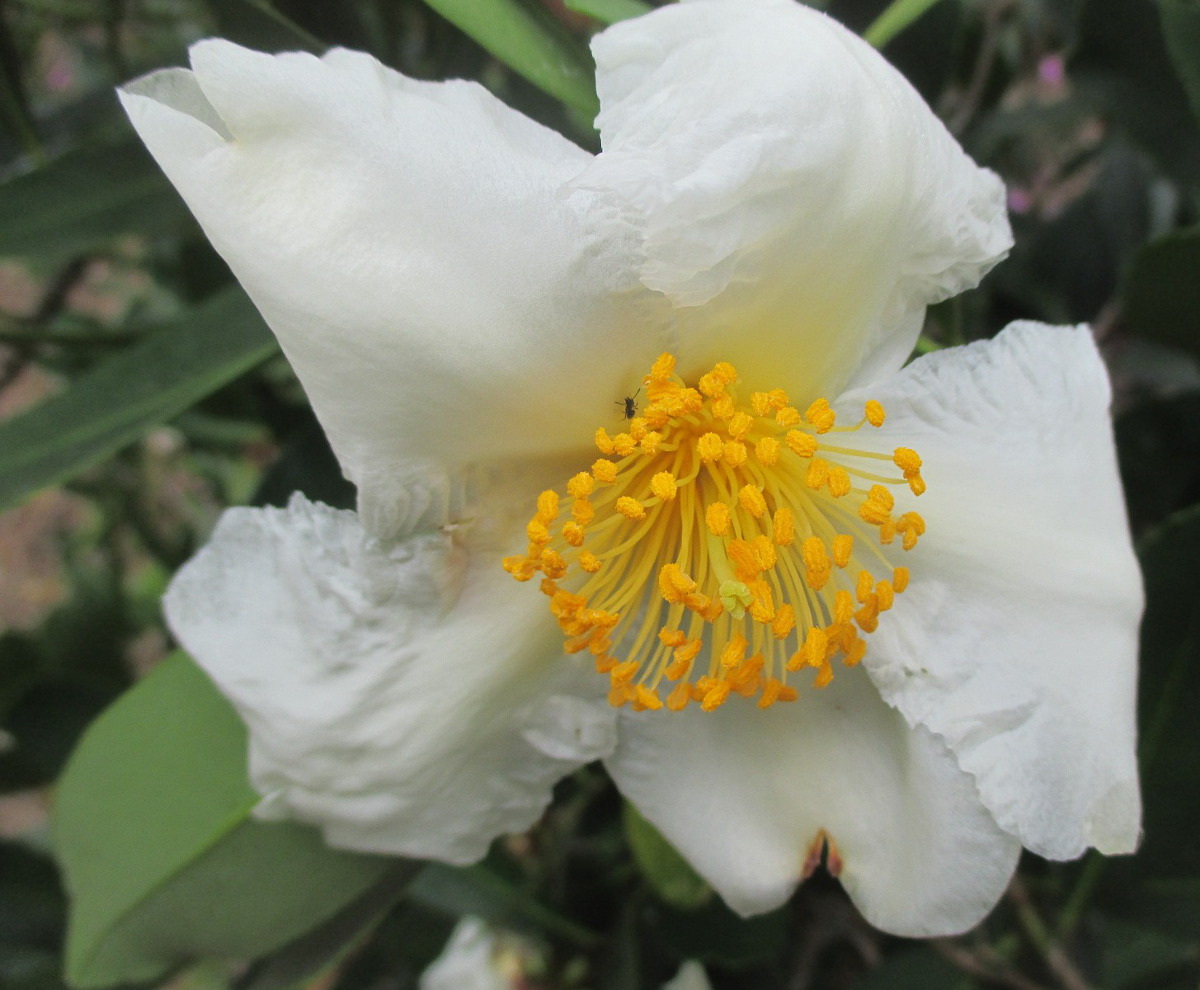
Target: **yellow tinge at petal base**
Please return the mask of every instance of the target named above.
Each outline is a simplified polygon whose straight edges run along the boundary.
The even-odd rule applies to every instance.
[[[543,491],[527,528],[528,552],[504,558],[504,568],[521,582],[537,576],[571,653],[591,651],[598,671],[610,678],[609,702],[618,707],[681,710],[693,701],[712,711],[735,695],[756,699],[759,708],[796,700],[801,679],[820,689],[833,681],[835,660],[851,667],[862,660],[869,635],[909,582],[909,569],[892,563],[896,545],[911,551],[925,530],[923,517],[911,511],[896,515],[896,491],[904,496],[924,493],[920,456],[909,447],[875,451],[856,434],[884,426],[882,404],[868,400],[859,423],[840,427],[829,401],[821,397],[801,412],[781,389],[752,392],[746,405],[737,398],[738,371],[721,362],[690,387],[674,374],[675,357],[664,353],[644,379],[647,407],[616,436],[601,427],[594,437],[602,457],[566,482],[566,499],[554,491]]]

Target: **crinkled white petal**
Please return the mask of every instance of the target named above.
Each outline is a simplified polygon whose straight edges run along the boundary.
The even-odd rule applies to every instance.
[[[365,523],[378,536],[396,532],[389,505],[412,479],[400,469],[425,461],[454,465],[482,457],[544,455],[588,441],[598,417],[613,415],[613,402],[630,393],[665,341],[635,275],[628,231],[597,204],[556,199],[556,189],[590,162],[589,154],[505,106],[474,82],[423,83],[406,78],[363,54],[335,49],[321,59],[299,53],[269,56],[211,39],[191,48],[192,71],[168,70],[132,82],[119,94],[134,126],[282,342],[350,479],[357,484]]]
[[[336,511],[296,496],[287,509],[230,509],[223,515],[210,543],[178,573],[165,598],[168,621],[183,644],[229,697],[250,729],[250,779],[264,799],[258,810],[264,817],[292,817],[319,825],[333,846],[466,863],[480,858],[494,836],[530,827],[546,805],[554,781],[579,765],[606,754],[615,744],[614,717],[593,675],[562,656],[560,635],[545,614],[544,600],[516,584],[499,568],[497,552],[473,550],[469,525],[426,529],[389,544],[365,534],[354,513]]]
[[[928,492],[915,502],[929,529],[907,561],[912,582],[871,638],[864,663],[882,694],[910,720],[945,738],[962,768],[975,776],[983,801],[1000,824],[1036,853],[1056,859],[1075,857],[1090,845],[1109,853],[1132,851],[1140,833],[1140,800],[1135,754],[1136,634],[1143,603],[1140,575],[1130,540],[1112,440],[1107,376],[1088,329],[1012,324],[993,341],[928,355],[888,381],[845,399],[850,408],[869,395],[884,402],[889,436],[921,453]]]
[[[974,925],[1001,896],[1018,858],[1020,842],[1001,831],[981,804],[971,777],[959,769],[944,744],[923,728],[909,729],[900,715],[885,705],[861,669],[841,670],[826,690],[803,690],[798,702],[761,710],[737,697],[710,714],[693,705],[680,714],[623,713],[618,748],[606,763],[620,789],[736,910],[747,915],[782,905],[812,864],[809,859],[824,830],[841,860],[840,880],[866,918],[877,927],[900,935],[927,936],[955,933]]]
[[[571,186],[603,193],[643,230],[642,281],[688,309],[679,314],[682,368],[704,370],[716,359],[732,360],[746,380],[779,383],[807,400],[838,391],[850,380],[869,381],[901,366],[915,342],[925,306],[971,287],[1012,245],[1001,180],[973,164],[906,80],[866,43],[824,15],[792,0],[691,0],[614,26],[595,38],[603,153]]]

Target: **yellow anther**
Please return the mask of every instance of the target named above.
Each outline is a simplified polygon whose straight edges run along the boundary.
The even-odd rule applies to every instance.
[[[877,596],[872,593],[856,613],[854,617],[855,621],[864,632],[871,633],[877,629],[879,618],[879,604]]]
[[[825,486],[829,479],[830,464],[822,458],[815,458],[811,461],[806,474],[805,483],[811,490],[819,490]]]
[[[853,643],[847,651],[843,659],[843,663],[848,667],[852,667],[858,665],[864,657],[867,648],[867,644],[865,640],[856,637]]]
[[[727,394],[715,397],[711,402],[712,415],[718,420],[725,421],[732,417],[736,410],[736,403],[731,395]]]
[[[602,454],[608,455],[614,453],[614,444],[606,429],[600,426],[595,433],[595,441],[596,445]]]
[[[568,545],[577,548],[583,545],[585,535],[585,531],[583,526],[573,521],[565,524],[562,528],[562,534]]]
[[[922,516],[915,512],[906,512],[896,521],[896,528],[903,536],[903,546],[906,551],[916,545],[918,537],[924,535],[927,527]]]
[[[659,588],[663,598],[674,605],[682,603],[686,595],[695,591],[696,587],[696,582],[685,574],[677,564],[669,563],[661,568],[659,574]]]
[[[749,645],[747,639],[741,636],[735,636],[725,645],[720,654],[720,665],[727,670],[737,667],[745,657]]]
[[[559,494],[553,490],[545,490],[539,494],[537,501],[537,518],[547,524],[553,521],[557,516],[559,509]]]
[[[697,383],[697,387],[700,392],[706,396],[711,398],[723,394],[726,390],[726,383],[718,376],[711,372],[701,376]]]
[[[886,415],[884,408],[881,403],[875,400],[868,400],[865,405],[865,416],[868,422],[874,427],[879,427],[883,425]]]
[[[923,494],[928,489],[922,476],[918,473],[913,473],[905,476],[910,488],[914,495],[919,496]]]
[[[785,639],[796,625],[794,607],[790,604],[784,603],[777,609],[775,617],[771,624],[774,636],[778,639]]]
[[[593,462],[591,469],[591,473],[597,482],[607,484],[611,484],[615,482],[617,478],[617,465],[612,461],[604,458],[600,458]]]
[[[731,511],[725,503],[717,502],[707,506],[705,512],[705,522],[710,533],[715,536],[726,536],[730,533]]]
[[[764,417],[771,411],[771,402],[769,394],[765,392],[753,392],[750,397],[751,406],[757,416]]]
[[[585,551],[579,555],[578,561],[579,565],[586,573],[596,573],[601,569],[602,563],[598,557],[589,551]]]
[[[784,686],[782,682],[777,679],[770,678],[765,683],[760,697],[756,705],[762,709],[768,708],[775,704],[780,698],[780,693]]]
[[[697,453],[704,462],[714,462],[719,460],[723,457],[725,447],[724,442],[716,432],[709,432],[702,435],[697,441]]]
[[[610,674],[610,680],[614,684],[630,683],[636,674],[639,666],[637,662],[632,660],[619,663],[613,668]]]
[[[754,600],[748,608],[748,612],[755,621],[764,624],[772,623],[776,616],[776,612],[773,595],[768,583],[760,580],[753,583],[752,591],[754,595]]]
[[[564,557],[552,548],[547,548],[542,554],[541,567],[544,574],[551,579],[556,579],[565,576],[567,569],[567,563]]]
[[[622,457],[632,454],[636,449],[636,443],[633,437],[628,433],[620,433],[613,437],[613,449],[616,454]]]
[[[712,711],[724,703],[728,698],[731,691],[731,686],[728,680],[718,682],[706,691],[701,702],[701,706],[704,711]]]
[[[652,455],[657,453],[663,440],[662,434],[657,431],[649,431],[640,439],[640,445],[643,453],[647,455]]]
[[[536,565],[523,555],[503,557],[502,564],[503,569],[514,577],[517,581],[525,582],[531,579],[537,571]]]
[[[651,480],[650,487],[652,494],[661,501],[665,502],[675,499],[678,490],[675,475],[669,471],[664,471],[655,474]]]
[[[635,689],[634,707],[646,710],[657,710],[663,708],[663,703],[656,693],[652,691],[644,685],[638,685]]]
[[[722,381],[727,385],[732,384],[737,380],[738,374],[734,366],[727,362],[718,362],[713,368],[711,373]]]
[[[862,603],[866,602],[872,593],[875,581],[872,575],[869,571],[863,570],[859,572],[856,587],[856,597],[858,602]]]
[[[551,538],[550,532],[547,526],[542,522],[535,518],[528,523],[526,529],[527,536],[531,543],[539,546],[543,546],[549,543]]]
[[[768,436],[761,438],[755,442],[755,454],[759,461],[766,466],[773,466],[778,462],[780,451],[780,443],[776,438]]]
[[[727,553],[739,578],[743,581],[753,580],[763,569],[760,564],[759,556],[750,542],[744,540],[736,539],[730,541],[727,547]]]
[[[796,408],[790,406],[786,406],[777,412],[775,418],[777,423],[780,427],[787,428],[794,427],[800,424],[802,419],[801,415]]]
[[[900,593],[904,592],[907,588],[910,576],[909,568],[901,566],[894,569],[892,579],[892,585],[895,592]]]
[[[752,540],[752,545],[762,571],[768,570],[775,566],[777,559],[777,553],[774,545],[770,538],[763,534],[759,534]]]
[[[650,428],[645,417],[637,416],[629,420],[628,431],[633,440],[640,443]]]
[[[685,664],[690,666],[700,652],[703,646],[703,640],[699,637],[680,645],[674,649],[673,656],[673,663]]]
[[[828,686],[834,678],[834,673],[831,665],[825,663],[818,672],[813,683],[814,688],[822,689]]]
[[[795,519],[792,510],[786,507],[781,507],[776,510],[773,519],[773,530],[772,537],[776,545],[785,547],[793,544],[795,537]]]
[[[595,486],[595,480],[588,472],[580,472],[573,476],[567,483],[567,490],[569,494],[577,498],[585,498],[593,493]]]
[[[755,518],[761,518],[767,513],[767,505],[760,488],[753,485],[747,484],[738,491],[738,501],[742,508]]]
[[[608,694],[608,701],[611,706],[616,707],[620,707],[624,705],[634,697],[634,691],[632,685],[621,683],[619,684],[613,684]]]
[[[666,702],[667,708],[672,711],[681,711],[687,706],[691,699],[691,687],[688,682],[682,681],[669,693]]]
[[[894,452],[893,461],[905,474],[914,473],[920,470],[922,465],[922,461],[916,451],[909,448],[901,447],[897,447]]]
[[[730,418],[727,429],[731,437],[741,440],[753,425],[753,419],[750,415],[743,411],[738,411]]]
[[[818,442],[815,437],[808,433],[793,429],[786,434],[785,441],[787,445],[797,456],[805,458],[812,457],[818,448]]]
[[[854,609],[854,596],[847,590],[842,589],[836,592],[835,596],[834,615],[835,624],[846,625],[852,621]]]
[[[889,610],[893,606],[895,593],[893,585],[887,580],[882,580],[876,584],[875,592],[879,605],[879,609],[881,612]]]
[[[628,519],[637,521],[645,518],[646,514],[645,510],[640,501],[628,496],[622,496],[617,498],[614,506],[617,512]]]
[[[724,459],[727,464],[732,467],[740,467],[746,462],[748,454],[746,444],[736,440],[730,440],[724,446]]]
[[[804,419],[816,428],[817,433],[822,434],[828,432],[835,424],[836,416],[827,399],[822,398],[813,402],[804,413]]]
[[[830,562],[824,542],[818,537],[807,537],[801,544],[801,557],[810,575],[817,575],[824,574],[827,578],[830,568]]]
[[[803,649],[804,661],[811,667],[817,668],[823,665],[827,659],[828,635],[824,629],[817,627],[810,627],[804,642]]]
[[[654,383],[661,383],[669,381],[674,371],[675,365],[675,357],[669,353],[664,353],[657,358],[653,364],[650,371],[645,380],[647,384]]]
[[[837,534],[832,542],[832,557],[835,564],[840,568],[848,566],[853,550],[853,537],[848,534]]]
[[[789,398],[787,392],[780,388],[776,388],[768,391],[768,397],[771,409],[778,411],[788,406],[789,402]]]
[[[575,523],[581,526],[586,526],[595,518],[595,507],[587,498],[576,498],[572,506],[572,517]]]
[[[890,545],[894,540],[896,533],[895,521],[889,517],[879,524],[879,538],[882,545]]]
[[[830,465],[827,483],[830,493],[836,497],[843,497],[851,492],[851,480],[846,470],[839,465]]]

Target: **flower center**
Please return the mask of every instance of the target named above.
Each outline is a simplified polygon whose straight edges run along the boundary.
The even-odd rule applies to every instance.
[[[861,448],[852,435],[884,423],[884,407],[870,400],[858,424],[840,427],[827,399],[818,399],[801,414],[781,389],[752,393],[747,407],[736,400],[737,371],[722,361],[690,388],[674,374],[674,356],[663,354],[645,378],[646,408],[614,437],[601,427],[594,437],[602,457],[566,482],[566,499],[553,489],[542,492],[527,528],[528,553],[504,558],[504,567],[519,582],[543,575],[540,585],[565,636],[567,652],[591,651],[598,671],[610,678],[609,702],[619,707],[681,710],[694,700],[711,712],[735,694],[756,698],[760,708],[798,698],[797,683],[807,670],[816,689],[833,681],[835,660],[852,667],[862,660],[868,635],[910,580],[907,567],[890,565],[887,550],[899,538],[904,551],[915,546],[926,525],[915,511],[895,517],[893,488],[906,486],[917,496],[925,490],[918,453],[902,446],[890,453]]]

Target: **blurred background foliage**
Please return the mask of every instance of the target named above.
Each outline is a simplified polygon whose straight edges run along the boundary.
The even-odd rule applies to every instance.
[[[931,309],[920,347],[927,350],[989,336],[1014,317],[1093,325],[1112,369],[1120,463],[1147,583],[1140,698],[1146,838],[1137,856],[1052,864],[1027,855],[1005,900],[978,929],[959,938],[911,943],[872,931],[829,877],[818,874],[780,911],[738,920],[618,796],[598,767],[564,780],[545,819],[530,835],[498,842],[485,864],[461,870],[329,853],[306,828],[250,823],[239,723],[185,657],[173,656],[158,606],[165,584],[229,504],[282,504],[292,490],[346,507],[353,501],[300,390],[260,319],[129,129],[112,94],[117,83],[160,66],[185,64],[188,43],[214,33],[263,50],[354,46],[417,78],[475,77],[515,107],[595,150],[589,33],[646,5],[631,0],[0,0],[0,509],[0,749],[0,988],[55,990],[63,985],[66,904],[47,817],[67,757],[93,719],[136,680],[141,685],[93,729],[59,792],[59,855],[79,889],[68,970],[76,985],[130,984],[213,990],[411,988],[462,915],[480,916],[504,934],[499,962],[518,987],[656,988],[688,957],[704,961],[716,988],[1195,988],[1200,980],[1200,618],[1195,592],[1200,528],[1200,0],[897,0],[834,0],[818,5],[883,47],[972,154],[1006,179],[1017,247],[978,290]],[[107,842],[110,859],[100,864],[89,843]]]

